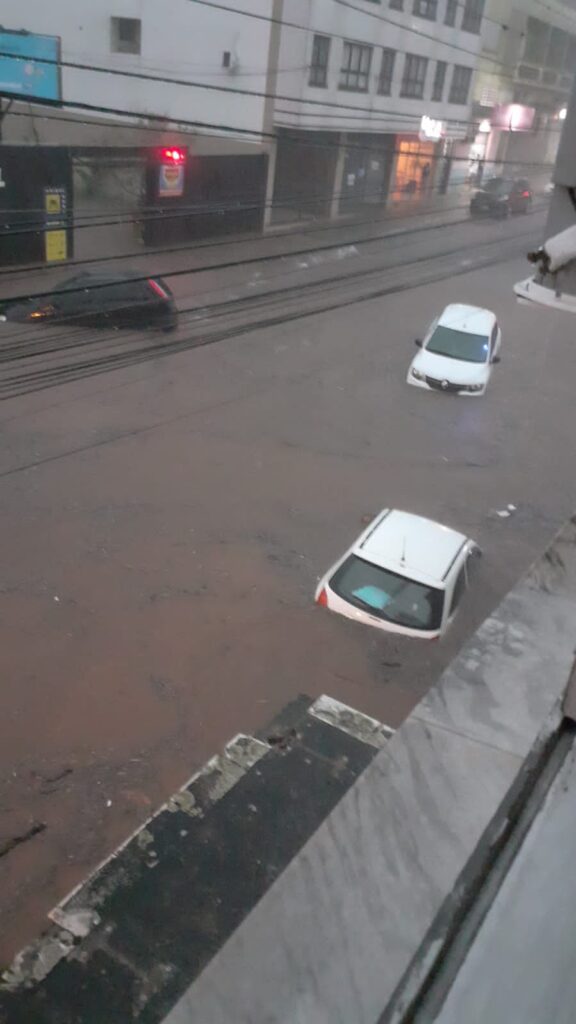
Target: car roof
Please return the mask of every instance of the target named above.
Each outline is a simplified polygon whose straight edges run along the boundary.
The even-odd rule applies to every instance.
[[[384,510],[359,540],[353,550],[356,555],[381,567],[423,583],[444,589],[446,575],[458,554],[467,540],[466,536],[450,528],[424,517],[398,510]]]
[[[116,284],[139,280],[143,280],[144,276],[141,271],[128,269],[108,272],[104,271],[100,272],[98,270],[92,271],[88,270],[62,281],[59,287],[74,286],[83,283],[88,286],[91,284]]]
[[[438,321],[438,325],[456,329],[464,333],[481,334],[490,334],[495,322],[495,315],[491,310],[464,304],[450,304],[445,308]]]

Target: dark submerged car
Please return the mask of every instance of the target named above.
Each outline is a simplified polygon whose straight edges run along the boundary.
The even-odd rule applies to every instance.
[[[494,177],[486,182],[482,189],[477,191],[470,202],[470,212],[472,216],[483,216],[506,217],[512,213],[527,213],[532,201],[532,192],[529,182],[525,178],[513,179]]]
[[[6,301],[1,304],[1,313],[4,320],[16,322],[60,322],[64,325],[81,325],[93,327],[132,328],[154,328],[166,331],[176,329],[178,314],[173,295],[169,287],[161,277],[145,277],[136,271],[98,272],[89,271],[64,280],[50,293],[23,301]]]

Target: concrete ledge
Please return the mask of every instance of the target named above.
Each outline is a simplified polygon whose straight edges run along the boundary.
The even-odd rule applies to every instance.
[[[391,739],[167,1017],[167,1024],[371,1024],[399,1021],[440,954],[460,909],[488,863],[516,804],[522,799],[548,743],[554,737],[562,718],[561,704],[573,662],[576,639],[576,527],[571,520],[536,564],[473,637],[439,683]]]

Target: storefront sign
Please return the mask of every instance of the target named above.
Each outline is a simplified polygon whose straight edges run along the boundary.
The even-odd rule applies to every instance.
[[[13,31],[2,28],[0,34],[0,92],[3,96],[7,95],[27,100],[40,99],[56,102],[61,100],[60,59],[60,38],[56,37]]]
[[[180,197],[184,194],[184,166],[181,164],[162,164],[159,169],[159,182],[158,195],[161,197],[171,197],[175,198]]]
[[[424,114],[421,119],[420,128],[420,138],[422,141],[429,140],[439,140],[443,136],[445,128],[443,121],[434,119]]]

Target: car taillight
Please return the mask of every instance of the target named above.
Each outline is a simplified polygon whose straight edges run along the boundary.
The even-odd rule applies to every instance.
[[[149,285],[155,293],[165,300],[169,299],[169,295],[165,290],[158,282],[153,279],[149,279],[148,282]]]
[[[316,602],[319,606],[326,607],[328,606],[328,598],[327,593],[324,587],[320,592],[316,600]]]
[[[523,197],[525,198],[529,198],[530,196],[530,192],[529,190],[525,190],[522,194]]]

